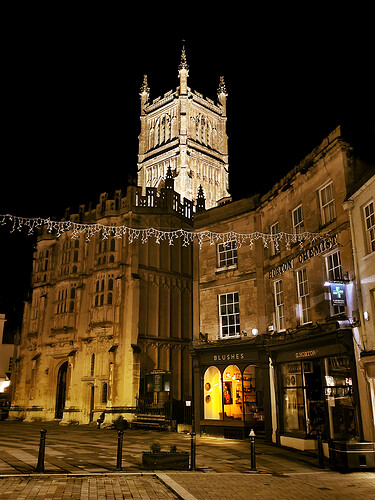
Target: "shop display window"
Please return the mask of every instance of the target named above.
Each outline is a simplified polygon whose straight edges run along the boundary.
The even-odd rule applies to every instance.
[[[222,393],[221,376],[220,372],[218,368],[214,366],[210,366],[206,371],[204,375],[204,419],[220,419],[222,414]]]
[[[353,393],[353,383],[351,374],[350,361],[347,356],[334,356],[325,359],[325,395],[328,409],[329,419],[329,434],[331,439],[346,440],[359,438],[359,435]]]
[[[223,401],[224,411],[223,415],[224,419],[243,420],[243,408],[242,385],[242,376],[239,368],[235,365],[230,365],[224,370],[223,377]]]
[[[288,432],[293,432],[297,431],[309,434],[322,430],[324,423],[324,404],[320,360],[295,362],[282,365],[283,398],[284,424],[284,430]]]
[[[348,439],[359,436],[353,397],[353,388],[349,358],[345,356],[336,356],[327,358],[307,361],[286,363],[281,365],[281,372],[283,407],[283,428],[285,432],[298,432],[310,435],[322,430],[328,438],[336,439]]]
[[[234,365],[228,365],[222,373],[216,366],[211,366],[205,371],[203,385],[203,395],[204,419],[209,419],[229,421],[245,421],[254,425],[258,423],[263,423],[264,419],[264,414],[261,376],[257,373],[260,369],[254,365],[247,366],[242,374],[238,366]]]

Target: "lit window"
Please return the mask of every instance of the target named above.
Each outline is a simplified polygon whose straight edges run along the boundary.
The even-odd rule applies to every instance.
[[[281,331],[285,330],[285,325],[284,304],[284,300],[283,285],[282,280],[279,280],[274,283],[275,309],[276,311],[276,323],[277,331]]]
[[[292,212],[292,219],[293,233],[296,234],[300,234],[304,232],[304,226],[303,213],[302,204],[301,204],[295,208]]]
[[[225,294],[219,296],[219,304],[220,326],[221,337],[224,338],[238,336],[240,333],[239,304],[239,295],[237,291],[233,293]]]
[[[299,313],[301,324],[305,324],[311,322],[310,313],[310,306],[309,287],[306,267],[297,271],[297,289],[298,297]]]
[[[222,390],[221,377],[220,372],[218,368],[214,366],[210,366],[206,371],[204,375],[204,419],[214,419],[219,420],[222,416]]]
[[[237,246],[236,241],[232,240],[234,241],[229,241],[225,243],[218,244],[218,267],[220,268],[225,267],[232,266],[237,264]]]
[[[330,222],[336,218],[335,204],[334,199],[333,184],[334,183],[330,182],[324,186],[319,192],[319,198],[320,204],[321,216],[322,226]]]
[[[369,202],[364,208],[365,226],[367,238],[368,252],[375,252],[375,224],[374,205],[373,201]]]

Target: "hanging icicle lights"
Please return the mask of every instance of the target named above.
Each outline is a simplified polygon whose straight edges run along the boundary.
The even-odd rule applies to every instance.
[[[183,229],[169,230],[164,230],[152,228],[132,228],[124,225],[113,226],[96,223],[84,223],[72,221],[56,221],[39,217],[31,218],[7,214],[0,216],[0,225],[11,225],[10,232],[26,230],[30,236],[37,230],[45,226],[48,233],[55,233],[58,239],[62,234],[70,232],[71,239],[77,239],[81,234],[85,234],[87,243],[95,234],[100,233],[102,239],[127,237],[128,243],[138,240],[145,244],[152,237],[159,245],[162,241],[166,241],[172,246],[176,240],[181,239],[183,246],[188,246],[196,239],[201,249],[204,242],[208,241],[211,245],[235,241],[237,248],[247,244],[253,249],[255,242],[261,240],[265,248],[272,244],[277,252],[282,241],[286,248],[295,243],[299,243],[301,248],[305,242],[314,243],[316,240],[327,237],[327,234],[306,232],[295,234],[281,232],[274,234],[268,234],[259,232],[247,233],[238,233],[234,231],[216,232],[210,230],[196,231],[191,231]]]

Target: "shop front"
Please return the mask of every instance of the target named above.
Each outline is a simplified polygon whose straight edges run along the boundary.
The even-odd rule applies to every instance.
[[[273,344],[270,349],[275,375],[276,422],[278,426],[274,435],[279,444],[304,450],[316,448],[316,440],[318,432],[322,433],[325,444],[325,453],[328,457],[329,444],[333,441],[358,441],[363,440],[358,401],[358,393],[352,334],[351,329],[324,334],[314,335],[291,342],[283,342],[279,345]]]
[[[242,439],[248,437],[250,430],[254,429],[256,433],[270,438],[271,434],[269,387],[269,364],[265,349],[260,339],[241,339],[227,342],[214,342],[210,343],[194,342],[191,351],[193,359],[195,399],[195,419],[196,431],[203,435],[209,435],[227,438]]]

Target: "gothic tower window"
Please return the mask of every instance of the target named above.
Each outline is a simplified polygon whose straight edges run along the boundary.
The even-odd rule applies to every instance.
[[[95,363],[95,354],[92,354],[91,358],[90,371],[90,376],[94,377]]]

